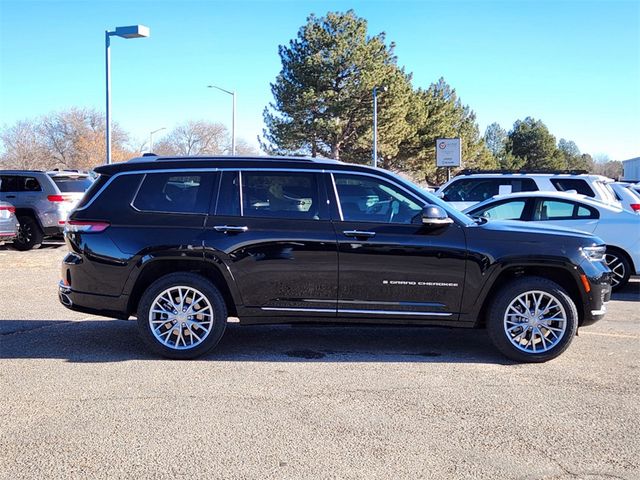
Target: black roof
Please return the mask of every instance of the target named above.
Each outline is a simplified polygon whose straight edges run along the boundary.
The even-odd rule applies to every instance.
[[[370,167],[352,164],[348,164],[331,159],[300,157],[252,156],[191,156],[185,157],[148,155],[143,157],[138,157],[125,162],[96,167],[95,172],[102,174],[112,175],[119,172],[142,170],[212,168],[311,168],[321,169],[326,168],[339,169],[343,167],[369,169]]]

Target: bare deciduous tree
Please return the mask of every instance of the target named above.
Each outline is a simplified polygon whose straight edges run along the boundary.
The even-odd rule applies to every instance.
[[[229,136],[228,131],[224,125],[199,119],[198,121],[189,121],[176,127],[159,141],[154,146],[154,153],[161,155],[217,155],[229,153]]]

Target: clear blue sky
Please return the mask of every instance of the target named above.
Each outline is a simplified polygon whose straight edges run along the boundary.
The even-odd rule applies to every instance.
[[[369,22],[370,35],[385,31],[388,40],[396,42],[398,62],[413,74],[414,86],[426,87],[441,75],[456,89],[463,101],[475,111],[482,131],[495,120],[508,130],[516,119],[532,116],[543,120],[555,136],[574,140],[582,151],[622,159],[640,155],[640,1],[505,1],[501,2],[421,1],[354,1],[350,2],[264,1],[59,1],[0,0],[0,126],[74,105],[104,109],[104,30],[120,25],[145,24],[151,28],[151,38],[130,40],[112,39],[112,117],[142,142],[151,130],[173,126],[188,119],[207,119],[230,124],[231,97],[204,87],[211,82],[238,92],[238,135],[253,143],[262,129],[262,110],[271,99],[270,85],[281,68],[277,48],[292,39],[309,14],[352,8]]]

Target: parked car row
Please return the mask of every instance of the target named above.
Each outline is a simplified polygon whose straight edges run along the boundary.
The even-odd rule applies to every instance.
[[[22,250],[29,250],[40,246],[44,238],[58,236],[62,234],[67,216],[80,200],[93,181],[88,173],[75,170],[38,171],[32,170],[0,170],[0,205],[6,205],[4,209],[0,206],[0,237],[6,241],[12,241],[15,249]],[[4,223],[11,226],[5,235],[1,235]]]
[[[437,190],[436,194],[455,207],[475,218],[483,217],[489,219],[533,222],[578,230],[596,234],[606,242],[607,247],[606,262],[612,271],[612,285],[614,290],[622,288],[633,274],[640,274],[640,186],[624,182],[617,182],[601,175],[590,175],[582,171],[532,172],[510,172],[498,171],[486,172],[464,171]]]

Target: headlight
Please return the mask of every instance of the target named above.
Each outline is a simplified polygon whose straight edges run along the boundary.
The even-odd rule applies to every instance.
[[[606,249],[606,246],[592,246],[590,247],[582,247],[581,249],[583,256],[592,262],[596,262],[603,261]]]

